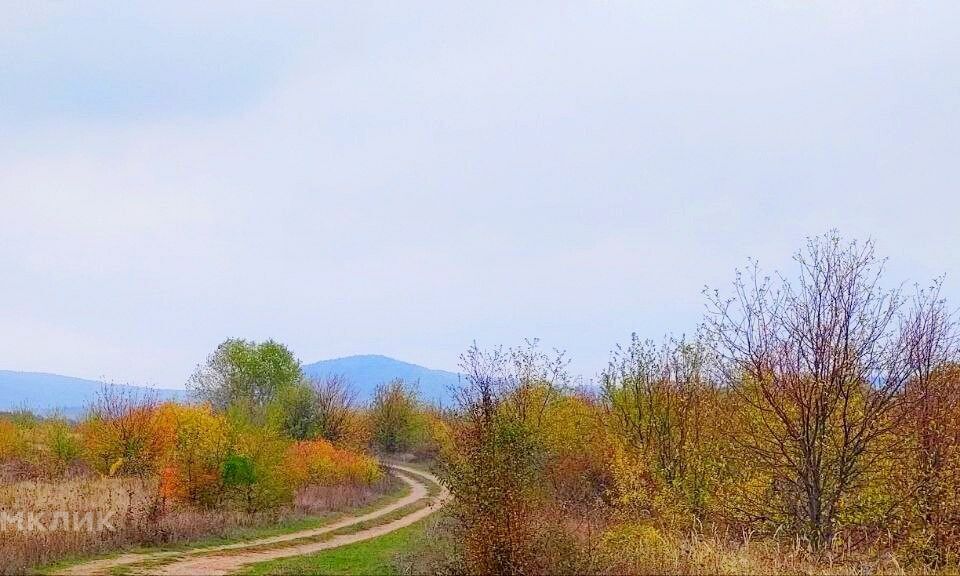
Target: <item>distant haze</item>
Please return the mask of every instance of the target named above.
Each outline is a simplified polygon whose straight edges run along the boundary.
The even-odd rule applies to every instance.
[[[136,401],[145,400],[165,401],[170,400],[188,401],[192,399],[188,392],[180,390],[163,390],[127,386],[122,383],[105,383],[55,374],[8,371],[0,370],[0,411],[28,410],[37,413],[59,413],[70,417],[79,416],[98,399],[107,387],[120,391]],[[378,385],[399,378],[416,389],[420,398],[426,402],[439,406],[451,406],[454,401],[453,388],[461,382],[458,374],[429,368],[378,355],[359,355],[320,361],[301,366],[306,377],[318,380],[334,377],[343,377],[353,395],[353,400],[359,404],[369,403]]]
[[[947,274],[945,294],[960,304],[960,129],[960,3],[950,2],[602,2],[363,3],[357,2],[3,2],[0,21],[0,369],[62,373],[85,378],[175,387],[226,337],[282,340],[303,360],[379,353],[454,372],[459,353],[470,345],[517,344],[532,336],[570,353],[572,371],[591,377],[603,366],[612,347],[635,331],[648,338],[694,330],[703,310],[703,285],[725,287],[750,255],[769,268],[785,268],[804,237],[836,228],[847,237],[874,237],[880,254],[888,255],[891,285]]]
[[[458,374],[440,370],[435,370],[378,355],[358,355],[343,358],[321,361],[303,366],[303,371],[307,376],[321,379],[337,376],[343,376],[356,394],[356,401],[367,402],[371,400],[378,385],[396,379],[401,379],[415,388],[423,400],[437,405],[450,406],[454,400],[453,389],[461,382]]]

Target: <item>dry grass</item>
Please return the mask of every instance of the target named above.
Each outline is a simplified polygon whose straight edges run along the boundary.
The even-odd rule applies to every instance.
[[[210,510],[188,507],[162,508],[155,498],[157,491],[155,478],[126,478],[120,479],[88,477],[79,479],[55,481],[30,480],[0,485],[0,511],[45,513],[44,522],[49,526],[52,514],[59,511],[102,514],[112,513],[112,523],[117,530],[92,531],[86,530],[18,531],[10,527],[0,532],[0,574],[21,574],[33,568],[75,557],[97,555],[139,546],[167,545],[209,538],[228,537],[237,529],[270,525],[369,504],[395,486],[391,477],[374,487],[344,486],[305,488],[296,493],[294,506],[258,513],[229,510]]]
[[[296,492],[293,505],[296,510],[305,514],[314,514],[360,507],[370,503],[386,491],[385,484],[382,482],[374,486],[358,485],[351,484],[335,486],[306,486]]]
[[[152,495],[156,492],[153,481],[140,479],[87,479],[53,482],[31,480],[0,487],[0,509],[9,513],[24,512],[46,513],[45,520],[49,528],[53,513],[63,511],[82,515],[89,511],[102,515],[113,513],[111,522],[117,531],[101,531],[62,529],[44,532],[34,531],[19,531],[10,526],[0,533],[0,573],[20,573],[29,567],[53,561],[79,553],[98,553],[118,548],[128,543],[146,540],[156,532],[156,524],[148,519],[153,505]]]
[[[916,562],[907,562],[895,552],[878,544],[856,548],[839,544],[835,551],[815,554],[799,539],[786,537],[756,536],[748,532],[731,531],[703,532],[662,531],[650,525],[624,523],[616,525],[604,524],[585,530],[581,524],[575,528],[561,523],[554,515],[548,521],[540,523],[527,543],[537,561],[533,573],[617,575],[777,575],[786,574],[856,576],[879,575],[960,575],[960,567],[956,564],[935,568]],[[441,513],[426,529],[423,538],[399,559],[400,574],[458,574],[468,572],[461,538],[464,528],[456,518]]]
[[[696,533],[682,534],[662,533],[651,527],[638,526],[608,534],[593,553],[593,564],[596,572],[607,574],[689,574],[693,575],[722,574],[801,574],[820,575],[929,574],[958,574],[959,566],[945,567],[935,570],[922,565],[903,565],[894,551],[881,548],[853,550],[839,548],[831,552],[814,553],[798,539],[752,538],[749,533],[733,535],[716,533],[708,535]]]

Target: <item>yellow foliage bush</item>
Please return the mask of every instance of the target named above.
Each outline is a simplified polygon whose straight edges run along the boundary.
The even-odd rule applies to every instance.
[[[7,420],[0,420],[0,461],[16,458],[26,458],[28,450],[28,441],[23,429],[12,422]]]
[[[649,525],[633,523],[626,523],[615,526],[604,533],[601,538],[601,549],[609,552],[633,557],[640,556],[662,556],[669,553],[669,543],[657,529]]]
[[[154,431],[161,454],[158,468],[161,480],[160,488],[162,496],[200,502],[209,502],[215,499],[220,490],[220,468],[230,449],[229,429],[226,421],[221,415],[215,414],[209,406],[186,406],[174,404],[167,404],[161,407],[154,422]]]
[[[344,483],[364,484],[369,485],[382,479],[382,472],[376,460],[368,456],[336,448],[325,440],[295,442],[287,449],[284,460],[284,469],[291,484],[296,488],[310,484],[327,486]]]

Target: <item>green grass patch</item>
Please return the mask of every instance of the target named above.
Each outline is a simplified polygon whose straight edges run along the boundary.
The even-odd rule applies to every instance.
[[[329,575],[333,576],[362,575],[396,575],[395,557],[399,554],[411,551],[423,537],[430,521],[429,517],[413,524],[377,538],[344,546],[310,555],[299,556],[251,565],[240,574],[248,576],[281,575]]]

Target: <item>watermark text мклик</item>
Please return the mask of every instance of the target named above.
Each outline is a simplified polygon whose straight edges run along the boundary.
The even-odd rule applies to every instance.
[[[107,531],[112,532],[116,530],[113,521],[114,512],[86,511],[18,511],[0,510],[0,532],[64,532],[68,531],[79,532],[98,532]]]

